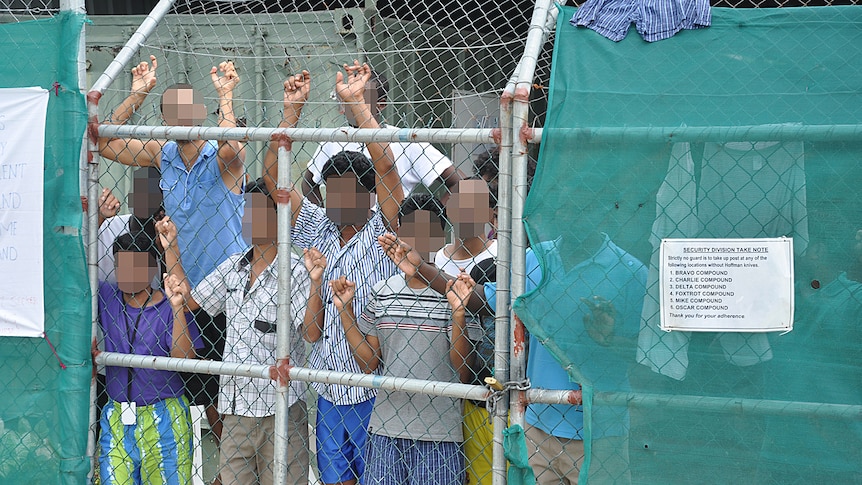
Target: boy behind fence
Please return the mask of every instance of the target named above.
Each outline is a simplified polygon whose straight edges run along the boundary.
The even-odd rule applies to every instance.
[[[160,185],[165,211],[179,229],[178,245],[185,261],[188,280],[193,287],[230,255],[248,248],[242,240],[243,186],[246,180],[244,143],[233,140],[171,140],[98,137],[99,152],[102,157],[130,166],[155,167],[160,171]],[[208,110],[201,93],[189,84],[179,83],[166,87],[159,104],[162,120],[169,126],[201,126],[206,119]],[[132,83],[130,93],[112,113],[106,124],[125,124],[142,105],[157,83],[157,58],[151,55],[150,63],[142,62],[131,69]],[[232,128],[237,126],[233,105],[234,91],[241,81],[233,61],[226,61],[211,69],[210,76],[218,98],[218,127]],[[221,425],[215,402],[218,386],[218,376],[185,374],[187,394],[194,404],[204,406],[208,421],[215,437],[221,435]],[[193,316],[203,335],[205,346],[197,355],[204,359],[221,360],[226,323],[224,314],[211,315],[199,310]]]
[[[380,372],[389,376],[449,382],[467,382],[471,379],[472,341],[481,337],[481,329],[471,322],[468,327],[463,300],[472,291],[473,282],[465,273],[451,283],[445,299],[428,287],[427,283],[416,278],[405,279],[404,274],[397,274],[374,285],[370,301],[357,321],[353,309],[354,284],[343,277],[330,282],[336,306],[355,360],[364,373]],[[464,481],[464,459],[461,449],[461,399],[383,390],[377,395],[369,425],[368,464],[364,480],[366,484],[420,484],[459,485]],[[422,206],[410,198],[403,206],[400,230],[411,234],[427,233],[427,228],[410,228],[422,219],[408,220],[413,211]],[[434,213],[432,224],[444,225],[443,213]],[[427,207],[440,208],[439,202]]]
[[[109,400],[101,415],[100,460],[99,458],[101,484],[159,483],[176,484],[190,483],[192,467],[192,435],[189,405],[184,395],[183,381],[178,373],[170,371],[108,366],[106,370],[106,387]],[[171,280],[167,280],[162,291],[150,286],[157,272],[157,251],[152,240],[143,235],[136,238],[127,233],[118,237],[113,246],[116,263],[117,285],[101,282],[99,290],[99,312],[105,351],[129,354],[191,358],[202,344],[197,327],[184,315],[182,290]],[[167,252],[174,250],[165,240],[161,241]]]

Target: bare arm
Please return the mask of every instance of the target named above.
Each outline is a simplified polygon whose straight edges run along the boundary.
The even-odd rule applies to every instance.
[[[466,333],[466,311],[465,304],[469,299],[473,290],[476,285],[470,276],[462,272],[457,279],[448,281],[446,296],[452,310],[452,327],[451,346],[449,355],[451,364],[458,374],[461,383],[469,383],[472,377],[473,347]]]
[[[106,219],[116,216],[119,211],[120,205],[119,201],[108,188],[103,188],[102,192],[99,199],[99,216],[98,221],[100,228]]]
[[[303,195],[307,198],[306,199],[318,206],[323,207],[323,199],[321,194],[319,185],[314,182],[312,172],[308,169],[303,173],[302,186]]]
[[[400,177],[395,167],[394,158],[388,143],[373,142],[366,144],[374,165],[377,201],[387,227],[396,231],[398,224],[398,212],[404,197]],[[371,107],[364,98],[365,87],[371,76],[371,68],[366,64],[361,65],[355,60],[352,66],[345,65],[346,75],[339,70],[336,77],[336,93],[352,112],[359,128],[379,128],[379,124],[372,114]]]
[[[233,107],[233,92],[240,80],[235,67],[232,61],[227,61],[219,64],[218,68],[212,66],[211,73],[211,78],[219,98],[218,117],[218,126],[225,128],[236,128],[236,119]],[[245,170],[244,164],[245,156],[245,144],[236,140],[220,140],[218,150],[218,162],[223,175],[223,179],[227,187],[238,193],[241,189]],[[218,75],[219,70],[224,76]]]
[[[175,278],[171,278],[165,280],[165,292],[170,302],[173,314],[172,339],[172,343],[169,356],[177,358],[195,358],[196,355],[188,328],[188,323],[185,314],[185,308],[184,301],[186,298],[185,293],[187,288]]]
[[[282,119],[278,128],[290,128],[295,127],[299,119],[304,104],[307,100],[310,88],[310,75],[306,70],[301,73],[290,77],[284,82],[284,110]],[[264,158],[264,181],[270,193],[275,194],[278,180],[278,156],[279,140],[274,139],[270,143]],[[292,211],[290,224],[294,226],[302,205],[303,196],[296,188],[290,187],[289,194]]]
[[[367,374],[375,371],[379,366],[382,359],[379,338],[363,334],[357,325],[353,308],[353,300],[355,293],[355,283],[349,281],[343,276],[330,282],[333,293],[334,303],[339,312],[340,317],[344,330],[345,336],[351,348],[355,361],[362,371]]]
[[[325,310],[322,298],[323,275],[326,264],[326,257],[315,248],[304,250],[304,260],[305,266],[309,273],[310,281],[310,289],[309,296],[302,326],[302,331],[304,339],[309,342],[316,342],[321,338],[323,331],[324,312]]]
[[[185,273],[181,262],[180,253],[177,242],[177,229],[175,224],[171,220],[169,216],[165,216],[164,218],[156,223],[156,229],[161,243],[164,250],[165,264],[166,270],[165,281],[171,280],[171,286],[175,288],[185,299],[185,304],[188,311],[194,311],[200,308],[200,306],[191,295],[190,286]]]
[[[457,184],[463,177],[462,173],[453,165],[444,170],[439,179],[442,181],[446,188],[445,193],[439,198],[442,204],[445,206],[451,194],[457,190]]]
[[[406,278],[418,277],[434,290],[442,295],[446,295],[448,282],[453,279],[435,266],[424,261],[419,253],[402,241],[393,233],[387,233],[378,237],[378,242],[387,254],[404,274]],[[470,311],[477,314],[488,314],[483,285],[477,285],[472,290],[469,299],[466,304],[466,308]]]
[[[98,141],[99,152],[102,157],[119,162],[125,165],[146,167],[153,166],[159,167],[162,142],[155,140],[144,141],[130,138],[109,138],[99,136]],[[140,63],[131,70],[133,77],[131,91],[125,100],[114,110],[110,119],[104,123],[118,125],[125,124],[130,118],[141,106],[149,93],[155,86],[157,82],[155,72],[158,64],[155,56],[150,55],[152,66],[145,62]]]

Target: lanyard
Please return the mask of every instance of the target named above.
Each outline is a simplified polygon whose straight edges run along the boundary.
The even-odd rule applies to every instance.
[[[146,307],[152,298],[152,294],[150,294],[143,306],[139,308],[139,312],[133,324],[129,315],[128,310],[129,304],[125,302],[125,298],[123,298],[123,311],[126,333],[129,337],[128,342],[128,354],[134,354],[133,345],[136,339],[138,330],[139,323]],[[131,398],[132,390],[132,386],[133,368],[129,367],[127,370],[127,387],[126,402],[133,402]]]

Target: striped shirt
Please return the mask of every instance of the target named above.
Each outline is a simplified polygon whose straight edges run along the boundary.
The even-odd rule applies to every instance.
[[[205,312],[211,314],[225,312],[227,319],[226,341],[223,357],[223,362],[269,365],[276,365],[277,296],[278,284],[277,258],[257,277],[251,287],[247,286],[250,276],[252,250],[231,256],[208,275],[192,290],[192,296]],[[220,413],[250,417],[265,417],[274,415],[277,390],[276,382],[268,379],[221,375],[217,409]],[[301,328],[309,292],[310,280],[302,259],[291,253],[291,288],[290,309],[293,325],[290,336],[290,360],[292,365],[302,366],[305,362],[305,348],[301,333]],[[304,383],[291,380],[288,387],[288,406],[304,399],[307,388]]]
[[[344,246],[340,246],[340,229],[326,215],[325,210],[304,199],[302,206],[291,232],[292,242],[303,249],[315,247],[326,257],[327,266],[322,280],[327,282],[342,276],[356,284],[356,292],[353,307],[357,321],[361,311],[369,301],[373,285],[388,278],[397,272],[396,266],[379,245],[377,237],[386,232],[382,215],[378,210],[368,221]],[[309,357],[309,367],[344,372],[361,373],[344,334],[341,320],[335,307],[331,288],[325,283],[321,289],[324,308],[323,335],[312,347]],[[311,384],[321,397],[336,405],[357,404],[368,400],[376,396],[376,391],[372,389],[315,382]]]
[[[570,22],[572,25],[586,27],[613,41],[619,41],[625,38],[631,23],[635,23],[638,32],[648,43],[669,38],[684,29],[696,29],[708,27],[711,23],[711,12],[708,0],[681,0],[677,1],[659,0],[588,0],[579,7]]]
[[[446,298],[427,287],[419,289],[409,288],[402,273],[374,285],[372,298],[358,322],[360,332],[379,338],[382,358],[382,373],[388,376],[451,382],[459,382],[458,375],[450,362],[451,337],[452,329],[451,310]],[[461,399],[383,390],[377,396],[369,424],[369,432],[378,435],[415,440],[461,442],[463,438],[461,423]],[[481,338],[482,330],[477,321],[467,320],[466,337],[475,342]]]

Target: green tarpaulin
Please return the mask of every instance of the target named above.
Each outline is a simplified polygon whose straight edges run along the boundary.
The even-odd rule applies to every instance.
[[[44,175],[44,264],[45,332],[58,353],[56,358],[44,338],[0,338],[0,456],[0,484],[82,484],[91,466],[86,454],[91,364],[89,341],[91,330],[90,294],[81,235],[82,211],[80,196],[80,155],[86,121],[85,103],[78,84],[78,43],[84,16],[62,13],[50,19],[0,25],[0,42],[5,60],[0,73],[0,88],[40,86],[51,91],[47,114]],[[2,275],[13,279],[17,275]],[[61,370],[60,361],[67,367]]]
[[[707,29],[682,32],[664,42],[646,43],[634,32],[618,44],[568,23],[575,9],[563,7],[557,26],[548,112],[537,172],[525,208],[528,237],[544,271],[541,285],[517,300],[515,308],[536,341],[545,341],[559,363],[568,366],[570,379],[584,386],[583,431],[589,461],[580,477],[590,482],[647,483],[862,483],[862,358],[862,206],[859,195],[862,172],[862,80],[862,8],[713,9],[713,25]],[[660,330],[659,244],[666,238],[762,238],[793,237],[796,305],[792,333],[689,332]],[[729,308],[744,300],[766,305],[755,289],[730,280],[718,294],[694,287],[686,304]],[[554,422],[553,410],[545,409],[533,420]]]

